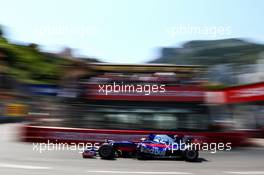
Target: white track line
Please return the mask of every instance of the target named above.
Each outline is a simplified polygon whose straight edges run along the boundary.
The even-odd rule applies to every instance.
[[[89,170],[85,172],[94,173],[99,173],[114,174],[155,174],[170,175],[188,175],[193,173],[185,172],[160,172],[152,171],[154,172],[138,171],[133,171],[135,172],[131,171],[92,171]]]
[[[26,169],[37,170],[52,169],[52,167],[47,167],[37,166],[25,165],[11,164],[4,163],[0,163],[0,167],[5,168],[9,168],[22,169]]]
[[[264,175],[264,171],[226,171],[222,173],[230,174],[234,174],[247,175]]]

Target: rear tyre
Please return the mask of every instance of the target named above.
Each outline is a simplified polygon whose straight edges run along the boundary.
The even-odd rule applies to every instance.
[[[83,155],[82,154],[83,159],[86,159],[87,157]]]
[[[199,155],[199,152],[196,150],[188,150],[188,149],[184,151],[184,159],[187,161],[191,161],[192,162],[197,160]]]
[[[115,157],[115,152],[113,146],[108,144],[107,142],[106,144],[104,144],[101,146],[100,147],[98,151],[99,155],[102,159],[114,159]]]

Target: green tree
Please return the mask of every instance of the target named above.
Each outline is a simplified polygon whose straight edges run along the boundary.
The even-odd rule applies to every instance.
[[[2,38],[4,34],[3,28],[1,24],[0,26],[0,38]]]

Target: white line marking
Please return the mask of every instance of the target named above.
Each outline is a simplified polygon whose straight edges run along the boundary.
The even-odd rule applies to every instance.
[[[238,174],[245,175],[249,174],[258,175],[264,175],[264,171],[239,171],[241,172],[237,171],[226,171],[223,173],[230,174]]]
[[[47,169],[52,169],[52,167],[45,167],[37,166],[23,165],[12,164],[0,163],[0,167],[5,168],[9,168],[24,169],[30,169],[34,170]]]
[[[101,173],[116,174],[155,174],[170,175],[184,175],[191,174],[193,173],[185,172],[153,172],[137,171],[136,172],[130,171],[87,171],[85,172],[94,173]]]

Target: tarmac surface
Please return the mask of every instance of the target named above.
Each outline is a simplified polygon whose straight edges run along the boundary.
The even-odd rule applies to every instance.
[[[232,151],[223,151],[214,153],[206,152],[201,152],[199,162],[186,162],[182,160],[141,160],[125,158],[120,158],[116,160],[103,160],[99,158],[89,159],[83,159],[81,155],[77,151],[67,150],[61,151],[63,150],[47,150],[41,153],[35,149],[33,143],[22,143],[17,140],[18,136],[17,136],[19,124],[0,124],[0,132],[2,135],[0,138],[0,175],[85,175],[89,174],[104,175],[118,174],[123,175],[142,175],[146,174],[165,175],[186,175],[190,174],[197,175],[221,175],[244,174],[264,174],[264,147],[257,147],[233,149]]]

